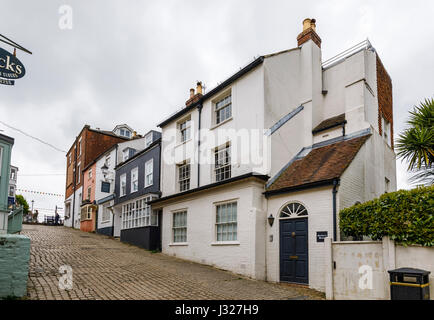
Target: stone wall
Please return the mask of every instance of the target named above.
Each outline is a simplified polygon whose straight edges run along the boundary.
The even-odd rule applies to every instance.
[[[30,250],[30,238],[22,235],[17,235],[5,234],[0,236],[0,298],[11,297],[22,297],[26,295],[27,291],[27,283],[29,266]]]

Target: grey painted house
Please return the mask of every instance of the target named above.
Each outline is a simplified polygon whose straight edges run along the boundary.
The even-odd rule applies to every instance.
[[[129,243],[142,247],[149,250],[161,249],[160,215],[159,211],[152,211],[148,202],[160,196],[160,166],[161,144],[161,133],[153,131],[152,138],[152,142],[143,150],[135,152],[129,152],[130,156],[125,160],[116,166],[115,181],[115,197],[114,201],[115,229],[120,229],[120,240]]]

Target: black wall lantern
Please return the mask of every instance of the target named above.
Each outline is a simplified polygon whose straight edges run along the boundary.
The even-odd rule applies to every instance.
[[[269,215],[268,220],[270,226],[271,228],[273,224],[275,219],[271,213],[270,216]]]

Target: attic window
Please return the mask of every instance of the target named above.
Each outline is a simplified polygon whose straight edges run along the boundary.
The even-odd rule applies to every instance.
[[[150,144],[151,146],[153,135],[152,137],[152,132],[151,132],[145,136],[145,148],[149,147]]]

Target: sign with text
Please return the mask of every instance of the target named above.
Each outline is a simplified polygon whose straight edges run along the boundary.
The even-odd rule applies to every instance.
[[[0,48],[0,77],[7,79],[17,79],[22,78],[25,74],[25,69],[23,64],[15,56],[4,49]]]
[[[14,80],[10,80],[2,79],[0,77],[0,84],[7,85],[14,85]]]
[[[326,231],[318,231],[317,234],[317,242],[324,242],[324,239],[327,238],[328,234],[328,232]]]

